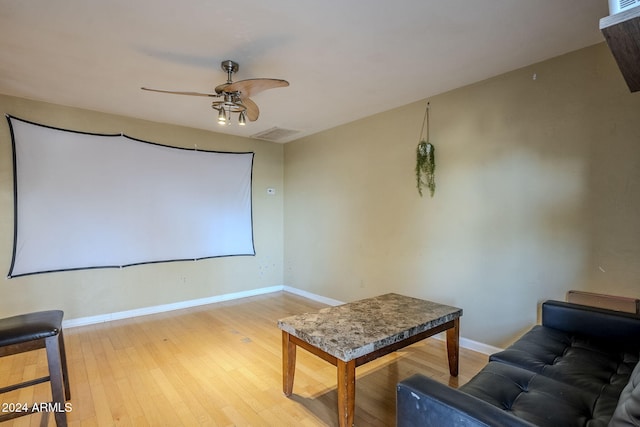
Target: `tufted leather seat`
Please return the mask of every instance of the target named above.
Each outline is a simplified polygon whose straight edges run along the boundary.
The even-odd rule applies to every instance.
[[[521,367],[554,379],[588,390],[593,393],[619,395],[628,382],[631,373],[638,362],[640,350],[640,343],[634,342],[622,343],[617,340],[595,339],[541,326],[535,326],[506,350],[491,355],[489,360]]]
[[[70,399],[69,383],[62,327],[63,312],[59,310],[51,310],[31,313],[0,319],[0,357],[46,348],[49,375],[47,376],[0,388],[0,394],[46,382],[50,382],[52,395],[52,405],[57,426],[67,426],[65,402]],[[0,415],[0,422],[30,414],[29,410],[19,412],[7,413]]]
[[[453,389],[419,374],[399,383],[397,391],[397,425],[401,427],[454,425],[458,426],[509,427],[517,426],[568,427],[640,427],[640,316],[557,301],[546,301],[542,306],[542,325],[535,326],[505,350],[491,355],[489,363],[466,384],[458,389]]]
[[[596,394],[528,370],[506,364],[490,361],[481,372],[466,384],[459,389],[537,426],[575,426],[606,427],[618,402],[618,396],[610,393]]]

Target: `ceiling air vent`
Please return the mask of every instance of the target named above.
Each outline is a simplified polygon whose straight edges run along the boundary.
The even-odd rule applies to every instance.
[[[609,0],[609,11],[611,15],[618,13],[625,10],[630,9],[637,6],[640,6],[640,0]]]
[[[277,127],[274,127],[269,129],[255,134],[250,136],[252,138],[264,140],[274,142],[284,142],[284,140],[299,132],[300,131],[295,130],[285,129]]]

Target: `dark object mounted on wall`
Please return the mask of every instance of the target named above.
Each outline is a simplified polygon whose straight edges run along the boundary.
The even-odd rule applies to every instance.
[[[600,28],[628,86],[631,92],[635,92],[640,91],[640,47],[640,5],[611,15],[600,20]]]

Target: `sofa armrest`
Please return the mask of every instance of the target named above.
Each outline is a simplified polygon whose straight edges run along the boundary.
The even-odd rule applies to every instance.
[[[417,374],[400,382],[397,387],[397,400],[396,415],[397,427],[455,426],[466,427],[532,427],[534,425],[482,400],[458,390],[447,386],[420,374]]]
[[[542,325],[570,333],[609,339],[627,339],[640,337],[640,316],[623,312],[558,301],[549,300],[542,304]]]

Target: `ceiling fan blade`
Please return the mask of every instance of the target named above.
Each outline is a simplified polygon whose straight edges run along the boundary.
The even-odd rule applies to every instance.
[[[222,94],[226,88],[231,83],[224,83],[215,87],[215,92],[218,94]]]
[[[140,88],[143,90],[156,92],[163,93],[194,96],[213,97],[219,97],[220,95],[216,93],[203,93],[199,92],[179,91],[174,91],[155,89],[143,87]]]
[[[261,78],[257,79],[250,79],[234,82],[225,87],[226,92],[240,92],[240,98],[244,100],[262,91],[269,89],[289,86],[289,84],[286,80],[276,79]]]
[[[247,118],[251,121],[255,121],[258,119],[259,115],[259,109],[257,105],[249,98],[246,98],[242,99],[242,104],[246,107],[246,111],[245,111]]]

